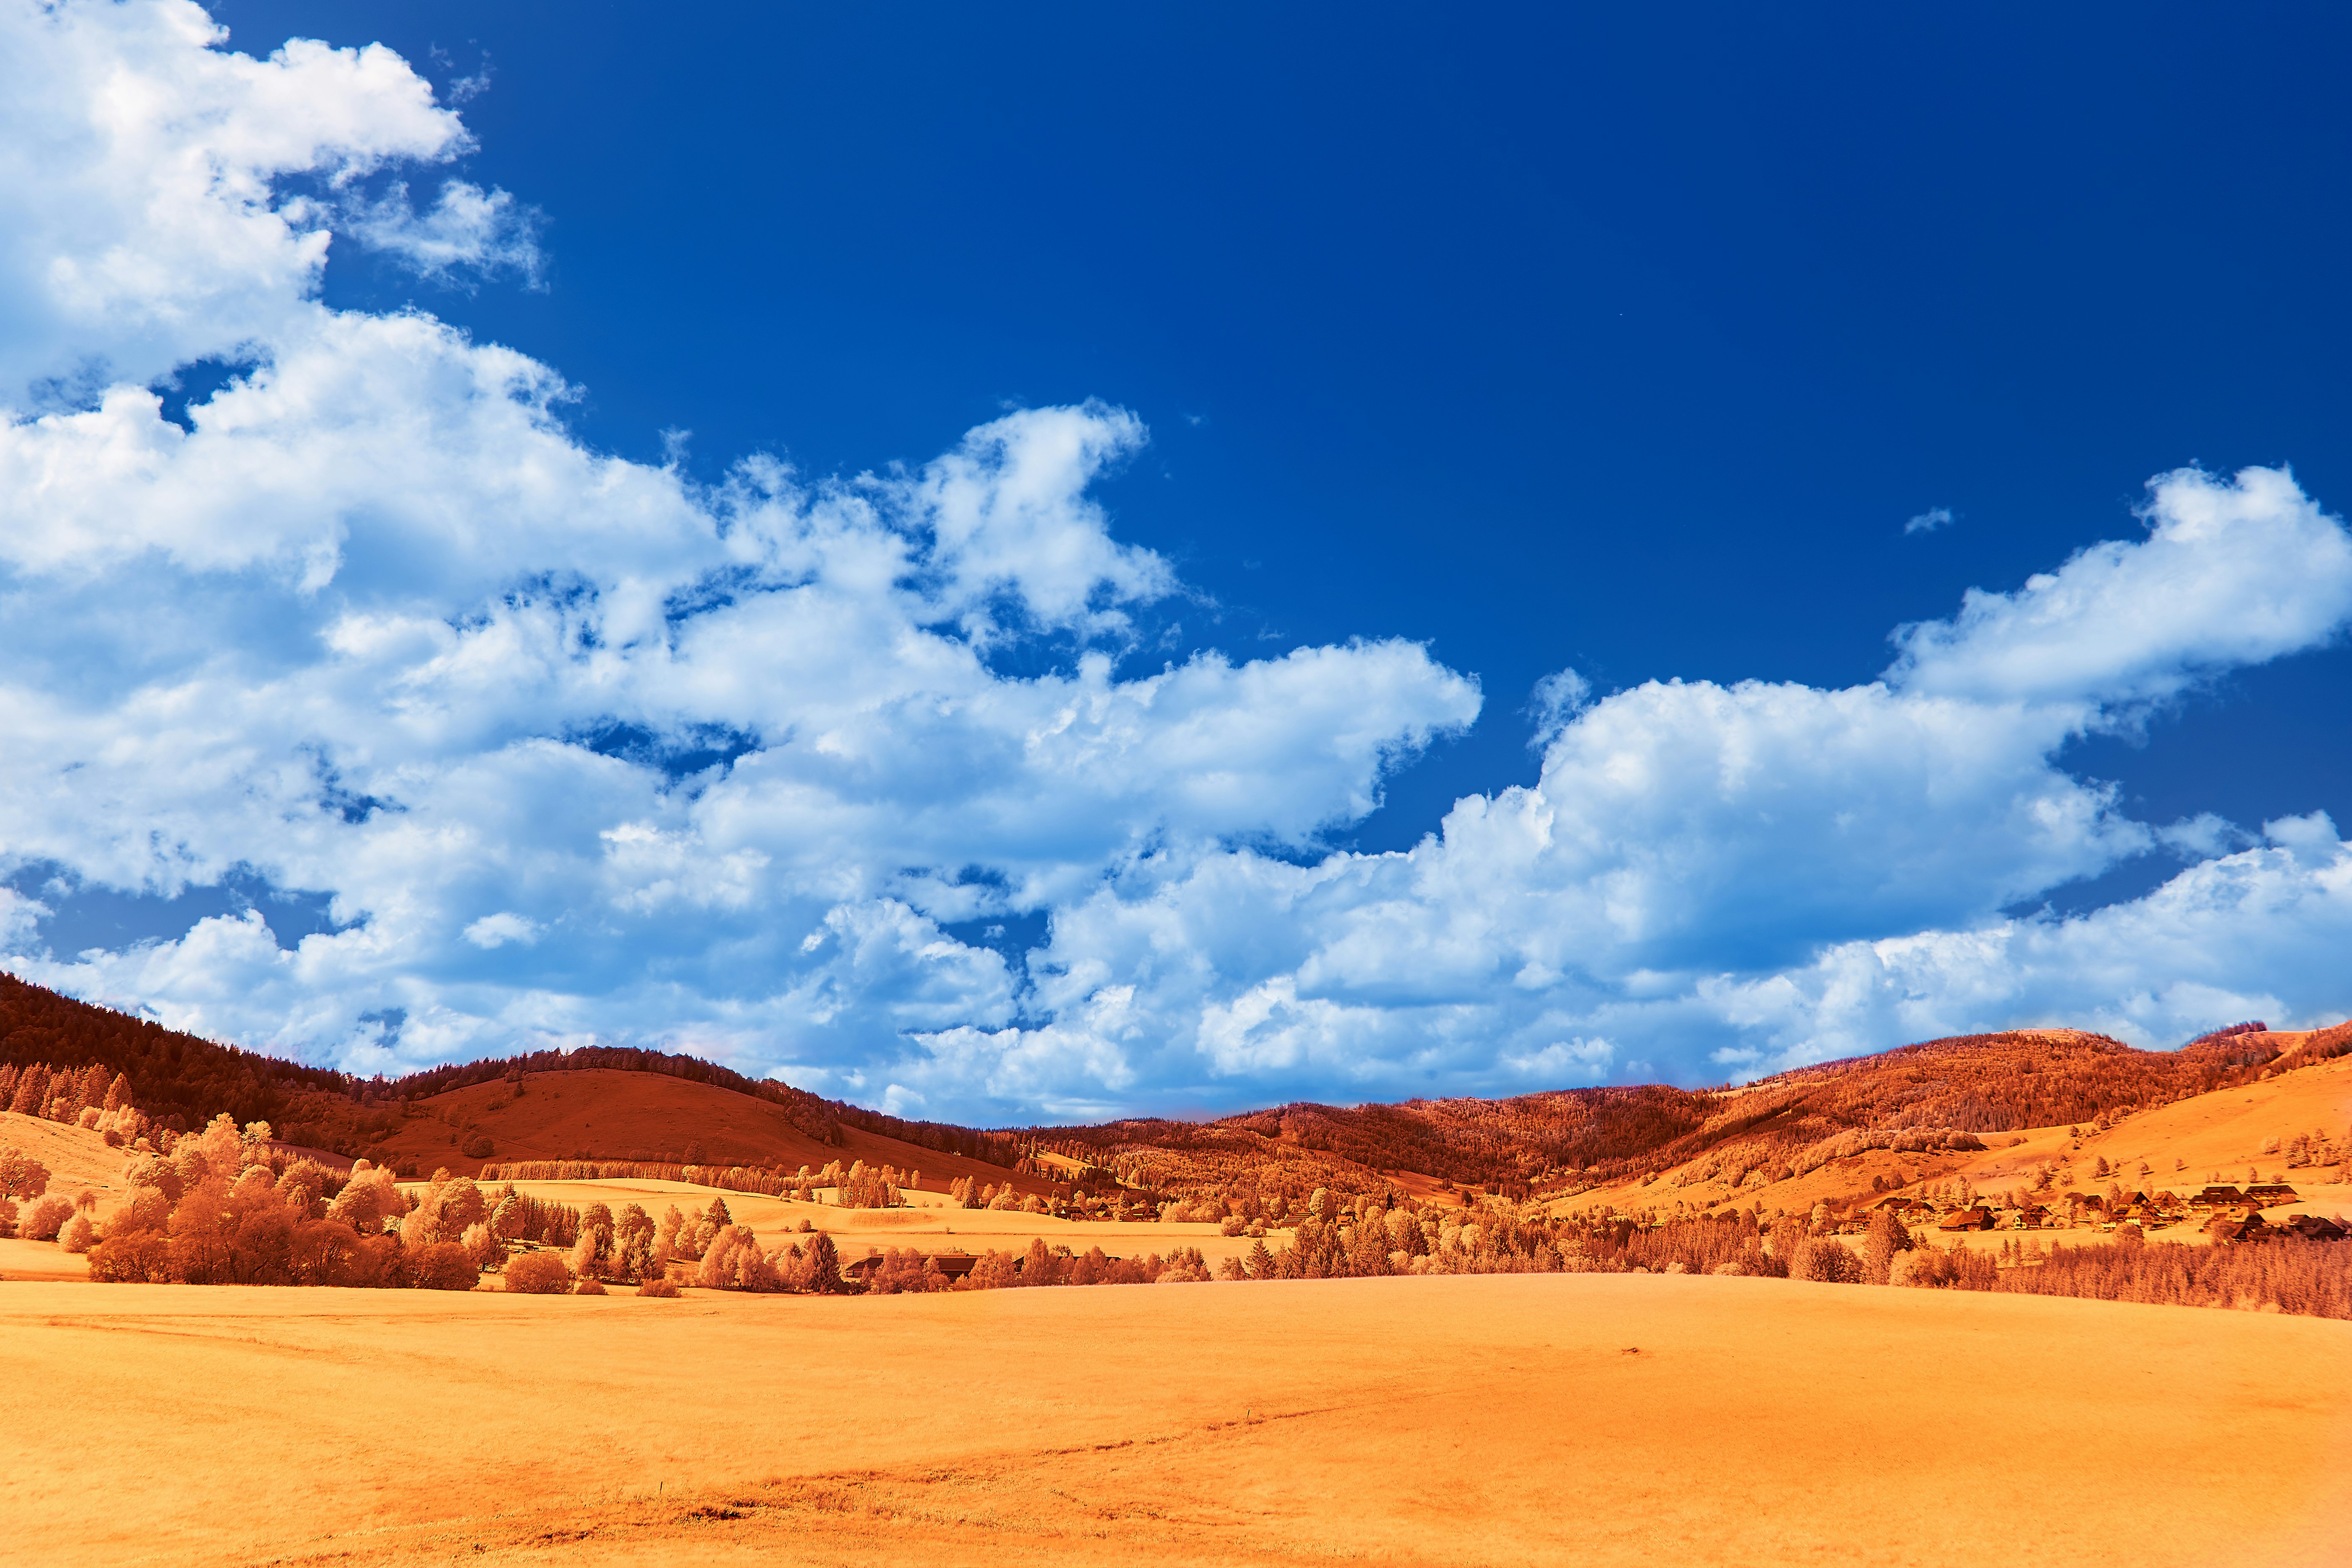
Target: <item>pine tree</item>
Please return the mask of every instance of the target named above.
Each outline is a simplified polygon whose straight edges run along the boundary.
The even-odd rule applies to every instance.
[[[46,1101],[50,1074],[46,1064],[37,1063],[25,1069],[7,1109],[14,1113],[37,1115]]]
[[[818,1293],[838,1292],[842,1287],[838,1251],[829,1234],[818,1231],[804,1252],[808,1290]]]

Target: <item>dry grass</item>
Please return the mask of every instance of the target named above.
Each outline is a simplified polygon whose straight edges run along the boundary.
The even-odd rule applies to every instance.
[[[1653,1276],[1517,1276],[823,1300],[689,1293],[683,1300],[24,1284],[0,1287],[0,1415],[17,1435],[0,1529],[58,1563],[1291,1563],[1349,1558],[1410,1563],[2336,1563],[2352,1545],[2352,1324],[2036,1299]]]
[[[1738,1191],[1718,1180],[1679,1186],[1668,1179],[1646,1185],[1634,1181],[1596,1189],[1549,1205],[1560,1215],[1606,1206],[1623,1211],[1687,1203],[1695,1207],[1759,1203],[1767,1208],[1802,1213],[1818,1202],[1869,1198],[1873,1176],[1905,1176],[1943,1183],[1963,1178],[1988,1194],[2028,1184],[2036,1167],[2066,1154],[2073,1161],[2080,1190],[2104,1192],[2111,1179],[2128,1190],[2194,1192],[2218,1169],[2234,1185],[2249,1167],[2282,1176],[2300,1190],[2315,1187],[2334,1168],[2287,1171],[2283,1154],[2262,1152],[2265,1141],[2326,1129],[2341,1141],[2352,1121],[2352,1057],[2345,1057],[2243,1086],[2194,1097],[2126,1119],[2107,1131],[2075,1139],[2065,1126],[1985,1135],[1990,1148],[1982,1152],[1924,1154],[1877,1151],[1831,1163],[1790,1180]],[[2270,1212],[2273,1220],[2307,1212],[2329,1214],[2347,1205],[2345,1188],[2331,1186],[2312,1193],[2313,1202]],[[2100,1157],[2124,1171],[2112,1178],[2089,1174]],[[2192,1226],[2168,1231],[2166,1239],[2194,1240]],[[2147,1177],[2136,1173],[2143,1159],[2153,1167]]]
[[[1183,1247],[1198,1248],[1212,1266],[1227,1257],[1244,1257],[1256,1243],[1251,1237],[1224,1237],[1216,1225],[1195,1223],[1073,1221],[1013,1210],[957,1209],[938,1193],[912,1194],[908,1207],[866,1211],[654,1180],[515,1182],[518,1194],[577,1207],[601,1202],[616,1212],[625,1204],[636,1203],[657,1219],[672,1205],[689,1215],[705,1212],[714,1197],[724,1201],[734,1222],[753,1227],[764,1246],[775,1247],[797,1237],[800,1222],[833,1235],[845,1262],[889,1247],[914,1247],[928,1255],[949,1252],[1025,1251],[1034,1238],[1082,1254],[1097,1246],[1114,1258],[1171,1253]],[[1283,1246],[1288,1233],[1276,1230],[1265,1239],[1270,1248]],[[507,1184],[491,1183],[487,1189],[495,1193]]]
[[[129,1152],[106,1146],[100,1132],[17,1113],[0,1111],[0,1148],[16,1147],[37,1159],[52,1173],[48,1191],[70,1197],[87,1187],[101,1200],[101,1213],[126,1195],[129,1187],[121,1173]]]

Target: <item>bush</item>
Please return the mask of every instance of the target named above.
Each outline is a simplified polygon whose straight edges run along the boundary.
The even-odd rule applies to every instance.
[[[461,1152],[467,1157],[472,1159],[488,1159],[495,1153],[494,1144],[487,1135],[478,1133],[463,1144]]]
[[[96,1245],[89,1254],[90,1279],[99,1282],[167,1282],[170,1278],[170,1248],[166,1237],[152,1231],[133,1231],[110,1237]]]
[[[87,1215],[77,1214],[65,1225],[59,1236],[59,1244],[66,1252],[76,1254],[86,1254],[91,1249],[95,1240],[94,1228]]]
[[[562,1257],[552,1252],[533,1251],[510,1258],[504,1270],[505,1290],[515,1293],[558,1294],[567,1292],[572,1283],[572,1272]]]
[[[1791,1277],[1817,1282],[1860,1284],[1865,1279],[1863,1261],[1853,1251],[1834,1239],[1815,1238],[1800,1243],[1790,1264]]]
[[[656,1278],[647,1280],[639,1287],[637,1293],[640,1297],[671,1299],[679,1298],[680,1292],[677,1284],[667,1278]]]
[[[44,1196],[35,1203],[23,1221],[22,1233],[25,1238],[37,1241],[48,1241],[56,1239],[64,1225],[75,1214],[74,1205],[63,1197]]]
[[[471,1290],[478,1283],[479,1271],[459,1244],[444,1242],[432,1244],[412,1251],[405,1259],[405,1271],[414,1288],[449,1290]]]
[[[574,1289],[574,1294],[583,1296],[604,1296],[609,1293],[601,1280],[592,1275],[580,1279]]]

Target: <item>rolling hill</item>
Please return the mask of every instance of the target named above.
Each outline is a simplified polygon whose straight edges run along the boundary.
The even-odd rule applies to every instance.
[[[2154,1128],[2153,1113],[2200,1100],[2212,1102],[2182,1125],[2210,1130],[2141,1152],[2200,1165],[2239,1163],[2270,1140],[2312,1136],[2339,1160],[2352,1102],[2262,1094],[2225,1118],[2219,1097],[2289,1076],[2329,1081],[2352,1046],[2352,1023],[2299,1035],[2247,1024],[2161,1052],[2074,1030],[2038,1029],[1939,1039],[1713,1090],[1645,1085],[1348,1107],[1299,1103],[1201,1123],[1137,1119],[1095,1126],[981,1130],[898,1119],[678,1055],[599,1047],[442,1067],[391,1081],[360,1079],[198,1039],[0,975],[0,1067],[102,1065],[124,1075],[142,1111],[182,1131],[217,1113],[271,1122],[283,1141],[415,1173],[478,1173],[485,1163],[580,1159],[751,1166],[786,1173],[838,1160],[919,1170],[934,1191],[959,1175],[1037,1193],[1078,1188],[1147,1203],[1282,1197],[1294,1205],[1315,1190],[1465,1201],[1474,1191],[1549,1205],[1686,1208],[1843,1205],[1895,1184],[2001,1175],[2022,1162],[2079,1152],[2120,1127]]]
[[[721,1086],[656,1072],[590,1068],[511,1075],[401,1101],[398,1120],[379,1143],[380,1160],[406,1173],[427,1174],[438,1168],[475,1175],[485,1164],[576,1160],[731,1165],[793,1171],[855,1161],[921,1172],[923,1188],[940,1192],[959,1175],[1044,1194],[1053,1187],[1052,1180],[852,1126],[841,1127],[837,1143],[814,1137],[786,1107]]]

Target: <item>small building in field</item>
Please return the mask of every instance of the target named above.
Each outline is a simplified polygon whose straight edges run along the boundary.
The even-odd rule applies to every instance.
[[[2348,1236],[2345,1227],[2326,1217],[2311,1215],[2292,1216],[2280,1228],[2305,1239],[2330,1241],[2343,1240]]]
[[[2219,1216],[2207,1224],[2206,1231],[2215,1244],[2240,1244],[2259,1242],[2277,1234],[2257,1213],[2250,1213],[2242,1217]]]
[[[2044,1205],[2037,1204],[2029,1204],[2022,1206],[2016,1212],[2011,1224],[2012,1229],[2038,1229],[2046,1227],[2051,1222],[2050,1210]]]
[[[2234,1185],[2209,1184],[2189,1200],[2191,1208],[2208,1209],[2234,1206],[2245,1201],[2243,1195]]]
[[[950,1279],[961,1279],[970,1274],[978,1260],[975,1256],[965,1253],[944,1253],[933,1256],[927,1260],[941,1274]]]
[[[2299,1202],[2295,1189],[2284,1182],[2252,1184],[2244,1192],[2245,1200],[2261,1207],[2277,1206]]]
[[[1952,1232],[1990,1230],[1995,1224],[1991,1210],[1980,1205],[1971,1208],[1957,1210],[1937,1221],[1937,1230]]]

